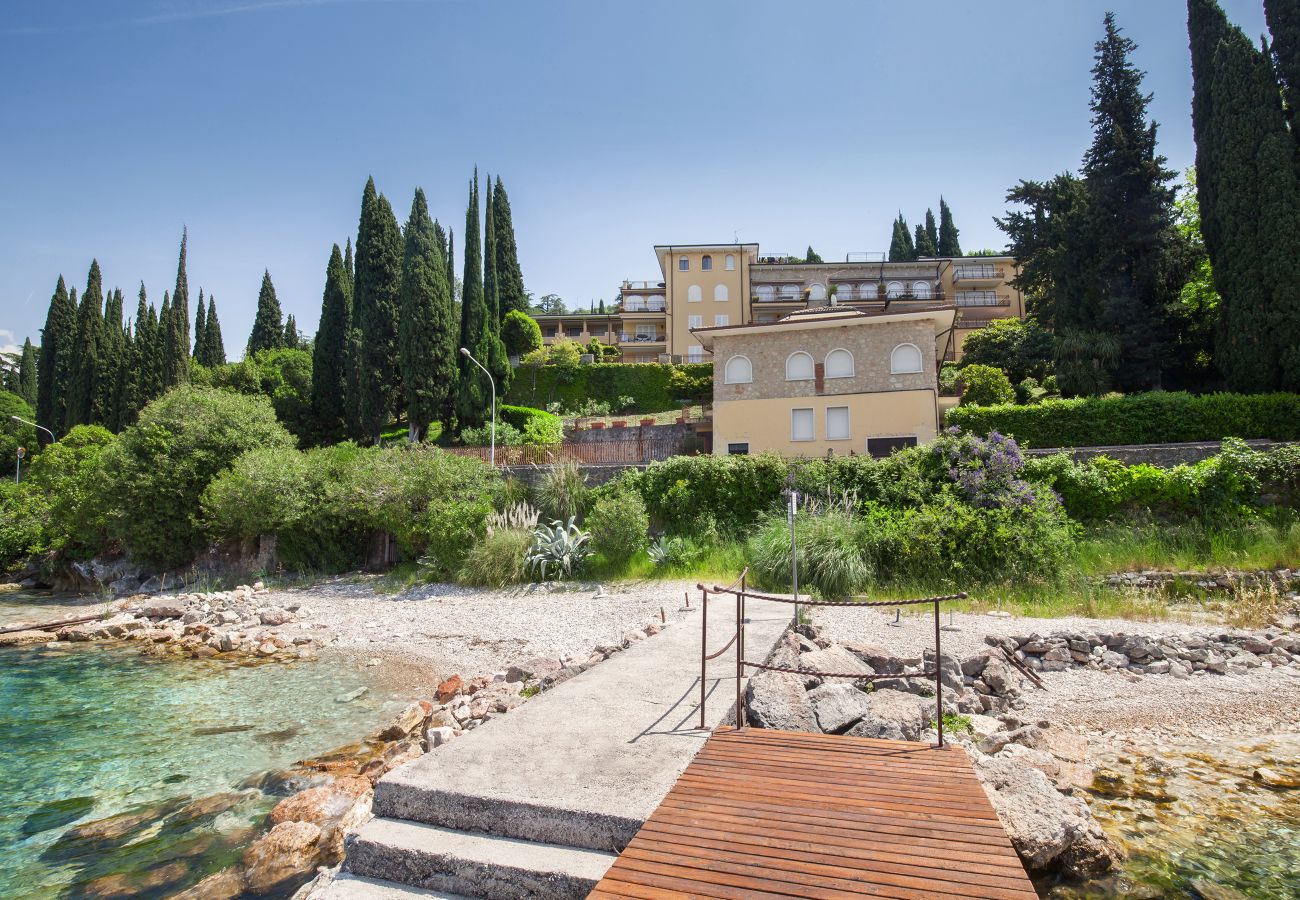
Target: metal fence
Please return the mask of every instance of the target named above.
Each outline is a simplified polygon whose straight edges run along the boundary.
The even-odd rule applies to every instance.
[[[585,442],[570,442],[548,445],[517,445],[496,447],[497,466],[547,465],[564,462],[595,465],[638,464],[662,460],[680,454],[682,439],[679,435]],[[490,460],[490,447],[448,447],[446,452],[480,459],[486,462]]]

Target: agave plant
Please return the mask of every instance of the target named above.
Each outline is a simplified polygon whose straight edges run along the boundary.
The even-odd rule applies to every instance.
[[[575,523],[576,517],[571,516],[566,522],[555,520],[549,525],[539,525],[534,532],[534,542],[525,559],[525,568],[529,575],[543,581],[549,576],[570,577],[581,568],[582,564],[592,552],[589,543],[590,534],[579,529]]]
[[[652,563],[656,566],[669,565],[678,562],[683,554],[684,547],[681,539],[660,534],[649,546],[647,551]]]

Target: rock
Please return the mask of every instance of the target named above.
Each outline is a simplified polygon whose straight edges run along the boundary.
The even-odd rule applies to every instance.
[[[378,738],[386,741],[397,740],[406,736],[417,730],[424,721],[428,714],[419,701],[409,704],[395,720],[377,734]]]
[[[178,602],[173,598],[158,598],[147,602],[140,608],[139,615],[151,619],[166,619],[183,617],[187,610],[184,605]]]
[[[373,790],[369,780],[359,776],[341,776],[322,786],[310,788],[281,800],[271,811],[270,820],[274,826],[284,822],[309,822],[319,825],[340,816],[352,807],[356,800]]]
[[[973,677],[979,677],[983,672],[989,661],[999,655],[996,649],[991,648],[980,652],[962,661],[960,667],[963,675]]]
[[[979,743],[979,749],[984,753],[995,754],[1002,750],[1007,744],[1016,743],[1035,749],[1043,748],[1046,743],[1041,729],[1033,725],[1026,725],[1008,731],[998,732],[990,735]]]
[[[804,690],[802,677],[789,673],[770,671],[760,671],[748,680],[745,695],[746,712],[749,722],[757,727],[810,732],[819,732],[819,728],[812,707]]]
[[[286,624],[294,620],[293,614],[283,608],[271,607],[259,611],[259,620],[261,624],[274,627]]]
[[[820,730],[832,734],[839,733],[858,721],[869,711],[868,695],[852,684],[840,682],[823,684],[808,692],[807,699],[811,705]]]
[[[224,792],[196,799],[182,807],[176,814],[175,821],[186,822],[212,818],[234,808],[247,799],[247,795],[237,792]]]
[[[335,702],[342,703],[347,703],[358,699],[366,693],[369,688],[362,686],[344,694],[335,697]]]
[[[33,630],[26,630],[0,635],[0,647],[54,642],[58,640],[58,635],[52,632]]]
[[[436,696],[439,702],[445,704],[451,701],[461,690],[464,685],[464,683],[460,675],[453,675],[444,681],[437,687]]]
[[[851,736],[893,740],[918,741],[923,730],[929,726],[934,708],[933,701],[904,692],[890,689],[879,689],[867,694],[868,708],[862,718],[845,733]]]
[[[845,647],[838,645],[833,645],[828,648],[800,654],[798,660],[798,668],[838,674],[854,674],[871,675],[875,672],[869,665]]]
[[[320,840],[323,832],[318,825],[308,822],[286,821],[276,825],[266,834],[245,850],[243,856],[245,889],[255,895],[273,894],[288,881],[312,873],[321,859]]]
[[[1013,743],[1008,743],[996,754],[996,758],[1007,758],[1041,771],[1056,783],[1061,771],[1060,763],[1047,751],[1032,749],[1021,744]]]
[[[1300,778],[1285,775],[1267,767],[1258,767],[1252,773],[1252,778],[1270,787],[1291,789],[1292,788],[1300,788]]]
[[[1045,773],[1009,758],[976,756],[974,768],[1015,849],[1028,869],[1038,873],[1060,868],[1068,877],[1095,877],[1113,868],[1121,858],[1120,850],[1112,844],[1092,817],[1084,800],[1060,794]]]
[[[974,739],[980,740],[1002,729],[1002,723],[994,717],[980,714],[973,714],[968,717]]]
[[[171,897],[171,900],[236,900],[243,892],[243,882],[240,874],[234,867],[228,867],[210,875],[192,887]]]
[[[945,688],[960,692],[964,687],[963,674],[960,661],[953,654],[941,653],[939,657],[939,670],[941,682]],[[933,650],[925,649],[923,656],[923,664],[926,669],[933,669],[935,656]]]
[[[510,666],[506,674],[506,682],[513,682],[525,681],[534,678],[540,678],[559,672],[563,667],[560,661],[552,658],[538,657]]]
[[[1001,696],[1015,696],[1020,693],[1023,682],[1023,676],[1011,667],[1004,659],[994,656],[989,659],[981,676],[991,689],[994,695]]]
[[[454,736],[454,728],[446,725],[439,726],[428,728],[426,732],[426,739],[430,749],[439,747],[449,742]]]
[[[845,644],[846,648],[870,667],[873,672],[881,674],[901,674],[904,670],[905,660],[887,647],[874,644]]]
[[[1083,736],[1057,728],[1043,732],[1043,748],[1059,760],[1075,763],[1082,763],[1086,761],[1088,750],[1088,740]]]

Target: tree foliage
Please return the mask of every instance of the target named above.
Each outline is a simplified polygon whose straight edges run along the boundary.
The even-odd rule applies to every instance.
[[[356,249],[353,307],[354,328],[358,331],[357,400],[360,435],[376,442],[382,429],[400,406],[401,394],[398,339],[403,248],[400,230],[389,202],[383,194],[377,193],[371,178],[365,186]]]
[[[249,356],[262,351],[279,349],[285,347],[285,334],[282,311],[268,270],[264,274],[259,292],[256,313],[252,329],[246,346],[245,355]]]
[[[457,368],[455,338],[451,326],[451,299],[443,256],[423,191],[417,188],[405,231],[405,249],[403,263],[399,341],[405,403],[413,441],[423,439],[430,423],[439,419],[446,409],[449,395],[455,390]]]
[[[327,266],[320,318],[313,348],[313,392],[312,405],[319,424],[324,434],[335,438],[342,435],[346,419],[348,352],[348,336],[352,319],[351,295],[348,285],[350,275],[345,267],[344,257],[338,245],[334,243]]]

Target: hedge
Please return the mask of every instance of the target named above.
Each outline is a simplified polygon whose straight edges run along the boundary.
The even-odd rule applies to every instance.
[[[995,430],[1015,437],[1022,447],[1044,448],[1097,446],[1220,440],[1225,437],[1258,438],[1288,441],[1300,439],[1300,395],[1289,393],[1247,395],[1220,393],[1196,396],[1183,392],[1152,392],[1132,395],[1050,400],[1031,405],[962,406],[947,411],[945,423],[980,435]]]
[[[590,400],[616,404],[620,397],[631,397],[634,403],[627,413],[648,413],[665,411],[679,407],[684,399],[694,403],[706,402],[712,397],[712,363],[693,363],[680,365],[596,363],[569,369],[556,366],[524,367],[517,369],[505,400],[511,404],[544,409],[550,402],[558,402],[568,409]]]
[[[524,442],[534,444],[549,444],[563,442],[563,423],[559,417],[544,410],[521,406],[509,405],[501,405],[499,412],[500,419],[513,427],[523,434]]]

